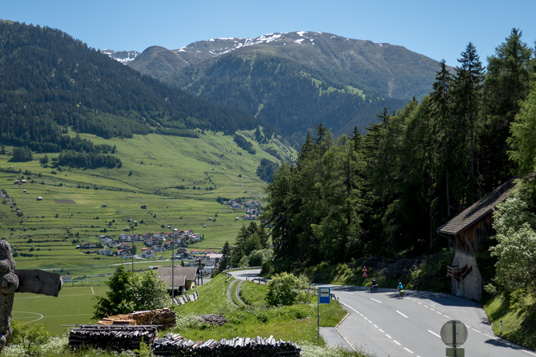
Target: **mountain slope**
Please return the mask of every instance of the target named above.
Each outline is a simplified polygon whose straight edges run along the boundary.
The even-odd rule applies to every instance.
[[[131,137],[133,133],[145,134],[155,132],[177,135],[192,135],[191,130],[195,128],[219,130],[231,133],[238,129],[253,129],[256,125],[254,118],[236,109],[217,107],[182,90],[172,88],[116,62],[108,57],[58,30],[0,21],[0,112],[0,138],[3,143],[17,146],[26,145],[37,151],[58,151],[62,146],[62,136],[59,126],[70,126],[79,132],[91,133],[107,138],[115,136]]]
[[[398,46],[349,39],[325,33],[302,32],[266,35],[253,39],[220,39],[196,42],[178,50],[169,51],[159,48],[157,54],[153,47],[145,51],[129,64],[132,68],[179,87],[190,91],[216,103],[238,107],[257,117],[260,123],[273,123],[288,135],[309,128],[321,122],[338,133],[356,125],[361,128],[377,121],[376,116],[384,107],[393,110],[401,107],[414,96],[419,98],[431,91],[436,72],[439,67],[436,61]]]

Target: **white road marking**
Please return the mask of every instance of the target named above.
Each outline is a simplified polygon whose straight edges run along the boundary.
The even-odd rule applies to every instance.
[[[536,354],[525,350],[522,351],[533,356],[536,356]]]
[[[412,354],[414,353],[414,352],[405,347],[404,348],[405,350]]]
[[[438,337],[439,338],[440,338],[442,337],[438,334],[430,330],[428,330],[428,332]]]
[[[44,316],[42,314],[34,312],[22,311],[14,311],[12,312],[27,314],[31,314],[36,315],[39,317],[35,319],[30,321],[25,321],[26,323],[30,323],[38,321],[44,318]]]
[[[384,335],[386,336],[390,339],[392,339],[392,337],[390,335],[386,334]]]
[[[378,330],[382,333],[386,333],[381,329],[379,328]]]
[[[396,311],[397,313],[406,318],[408,318],[408,316],[407,316],[401,312],[397,310]]]
[[[399,341],[393,340],[393,343],[394,341],[397,345],[401,346],[401,343],[397,342]]]
[[[382,304],[382,302],[373,298],[369,298],[372,300],[378,303]]]
[[[472,330],[478,333],[482,333],[480,331],[476,329],[471,327]]]

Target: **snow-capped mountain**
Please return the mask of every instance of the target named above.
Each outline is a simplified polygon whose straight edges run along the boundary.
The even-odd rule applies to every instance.
[[[116,51],[108,49],[104,49],[99,51],[107,55],[121,63],[126,64],[134,60],[140,53],[141,52],[135,51]]]
[[[364,128],[370,123],[378,120],[376,116],[385,107],[396,111],[414,97],[420,98],[432,91],[432,84],[440,67],[438,62],[401,46],[347,38],[327,33],[298,31],[287,33],[272,33],[253,38],[221,38],[195,42],[181,48],[172,50],[157,46],[149,47],[127,65],[132,68],[165,82],[170,85],[185,89],[210,101],[226,106],[240,108],[262,121],[273,123],[287,133],[302,132],[322,122],[337,133],[347,132],[355,125]]]

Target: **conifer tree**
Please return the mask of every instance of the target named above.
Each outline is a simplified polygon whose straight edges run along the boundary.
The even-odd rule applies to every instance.
[[[531,64],[533,57],[533,50],[521,41],[522,32],[514,28],[505,42],[497,47],[495,55],[490,57],[485,84],[487,124],[483,139],[482,161],[484,165],[485,181],[484,186],[488,191],[510,178],[513,173],[514,163],[508,160],[507,152],[508,148],[506,141],[509,135],[510,126],[515,116],[519,111],[519,105],[528,95],[534,70]]]

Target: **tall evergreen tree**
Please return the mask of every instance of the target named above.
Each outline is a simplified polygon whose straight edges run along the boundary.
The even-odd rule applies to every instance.
[[[514,163],[508,160],[507,152],[508,148],[506,141],[509,135],[510,126],[519,110],[520,103],[525,99],[529,92],[534,68],[530,65],[535,52],[521,41],[522,32],[514,28],[504,43],[497,47],[495,55],[489,58],[488,71],[485,82],[487,127],[483,138],[484,147],[482,160],[486,174],[485,179],[485,186],[488,191],[511,177]]]
[[[452,95],[451,91],[453,78],[447,68],[444,60],[440,63],[441,69],[437,72],[436,79],[433,85],[434,90],[430,95],[430,100],[429,104],[430,110],[430,114],[433,119],[432,129],[437,147],[436,150],[438,157],[437,185],[443,188],[445,205],[444,206],[447,218],[451,218],[450,187],[449,183],[450,177],[450,172],[449,167],[454,166],[449,148],[453,141],[452,134]],[[440,205],[441,200],[437,199],[437,204]]]
[[[478,140],[481,127],[482,86],[483,80],[483,68],[474,45],[469,43],[458,61],[460,65],[456,69],[456,74],[453,84],[453,99],[455,124],[454,129],[455,147],[454,158],[457,163],[457,168],[454,173],[453,194],[458,212],[476,199],[482,192],[478,190],[477,173],[477,158]]]

